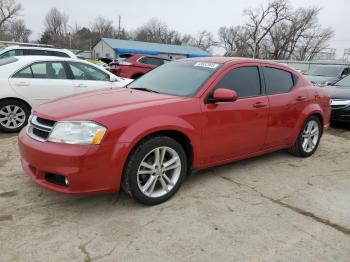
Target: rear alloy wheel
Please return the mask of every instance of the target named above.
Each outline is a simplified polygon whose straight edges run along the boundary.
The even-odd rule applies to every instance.
[[[186,174],[187,166],[187,160],[184,150],[178,142],[168,137],[154,137],[143,142],[136,148],[129,159],[124,175],[123,188],[128,193],[135,199],[143,204],[152,205],[162,203],[174,195],[180,186]]]
[[[17,132],[23,128],[27,123],[29,117],[30,111],[30,110],[27,105],[20,101],[10,99],[12,100],[7,100],[0,102],[0,129],[1,131],[10,133],[13,132]]]
[[[290,152],[295,155],[305,157],[311,156],[316,150],[318,146],[320,141],[321,131],[321,124],[319,118],[315,116],[311,116],[305,123],[295,143],[292,148],[289,149]]]

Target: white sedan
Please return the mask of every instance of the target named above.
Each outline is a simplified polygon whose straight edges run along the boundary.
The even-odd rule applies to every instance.
[[[80,92],[88,91],[105,88],[115,88],[122,87],[131,82],[132,80],[118,77],[104,69],[91,63],[81,60],[67,58],[39,56],[22,56],[18,57],[11,57],[0,59],[0,131],[7,132],[16,132],[25,126],[28,120],[32,107],[50,100],[56,98]]]

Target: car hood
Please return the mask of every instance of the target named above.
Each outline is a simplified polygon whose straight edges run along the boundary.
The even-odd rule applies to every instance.
[[[330,77],[320,76],[308,75],[304,75],[306,79],[310,81],[311,83],[318,84],[325,84],[327,82],[333,83],[339,79],[336,77]]]
[[[165,103],[173,102],[183,100],[188,98],[160,94],[125,88],[119,89],[106,89],[78,94],[56,99],[40,105],[34,109],[33,114],[40,116],[40,117],[56,121],[61,120],[94,120],[107,115],[129,110],[133,110],[149,106],[153,106]]]
[[[348,88],[341,88],[334,86],[329,86],[331,87],[327,87],[327,91],[328,90],[330,94],[332,99],[349,99],[350,101],[350,87]]]

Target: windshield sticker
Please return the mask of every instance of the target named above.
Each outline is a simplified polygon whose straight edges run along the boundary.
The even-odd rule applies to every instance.
[[[214,69],[218,67],[220,65],[215,63],[202,62],[198,62],[193,65],[196,67],[204,67]]]

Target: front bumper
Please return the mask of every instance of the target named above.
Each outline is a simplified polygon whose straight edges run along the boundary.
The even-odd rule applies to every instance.
[[[346,100],[334,99],[332,103],[332,106],[331,121],[333,121],[350,122],[350,100]]]
[[[24,170],[32,179],[37,184],[48,189],[58,192],[74,194],[86,194],[114,192],[119,191],[123,165],[126,157],[126,144],[90,146],[74,145],[63,144],[48,142],[39,142],[29,137],[23,128],[19,135],[19,146],[22,166]],[[69,185],[61,185],[53,182],[48,178],[48,174],[52,174],[62,176],[68,180]]]
[[[350,108],[346,110],[344,109],[332,110],[331,119],[331,121],[348,122],[350,123]]]

